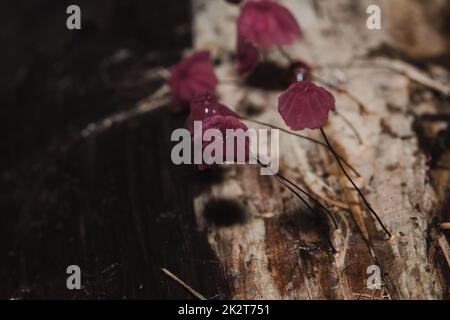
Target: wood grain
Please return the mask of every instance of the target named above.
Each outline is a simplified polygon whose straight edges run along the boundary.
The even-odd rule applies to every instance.
[[[414,79],[411,74],[419,71],[408,64],[404,73],[394,67],[398,62],[391,60],[383,61],[390,67],[380,67],[378,60],[369,57],[369,53],[393,39],[387,30],[370,31],[365,28],[365,1],[322,1],[315,6],[309,1],[280,1],[290,8],[300,22],[305,32],[305,38],[287,49],[292,57],[304,59],[318,69],[320,81],[324,79],[337,98],[337,109],[348,118],[362,137],[364,143],[360,145],[349,127],[337,115],[332,115],[326,130],[337,148],[357,169],[364,177],[358,181],[374,207],[395,237],[389,241],[383,240],[383,233],[336,166],[329,153],[318,147],[295,137],[283,135],[281,141],[281,172],[314,192],[350,204],[350,210],[334,210],[341,224],[341,232],[334,232],[322,221],[315,221],[295,198],[272,178],[258,176],[258,172],[251,168],[229,169],[226,180],[197,196],[195,200],[195,209],[198,225],[207,231],[210,246],[218,257],[231,283],[234,299],[351,299],[365,287],[366,270],[369,265],[377,265],[382,269],[385,293],[392,299],[438,299],[444,296],[447,283],[434,265],[428,249],[434,240],[428,237],[434,212],[432,204],[435,194],[428,181],[426,158],[419,148],[417,136],[413,129],[415,104],[410,97]],[[228,58],[235,49],[235,25],[238,9],[223,2],[196,0],[194,4],[194,42],[197,49],[209,49],[222,59],[218,71],[222,79],[237,79],[234,62]],[[258,119],[277,125],[282,125],[276,110],[276,101],[280,91],[276,88],[270,91],[252,87],[240,80],[220,86],[221,97],[224,103],[239,110],[241,106],[250,105],[259,112]],[[229,226],[217,226],[204,223],[203,218],[207,204],[218,199],[238,202],[248,216],[245,223]],[[323,235],[329,232],[339,252],[334,255],[330,253]],[[278,52],[268,52],[270,59],[281,65],[287,63]],[[421,104],[421,108],[432,111],[437,101],[431,99]],[[308,131],[309,136],[321,138],[316,132]],[[385,18],[396,19],[394,13]],[[438,84],[447,90],[448,85]]]

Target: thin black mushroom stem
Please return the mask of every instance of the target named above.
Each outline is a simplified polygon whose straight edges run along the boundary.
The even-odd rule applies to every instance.
[[[343,114],[336,109],[335,108],[334,113],[335,114],[340,117],[343,121],[350,129],[353,133],[357,140],[360,145],[364,144],[363,138],[362,137],[356,128],[350,120]],[[330,86],[334,89],[339,91],[343,91],[345,92],[347,96],[349,96],[353,99],[349,94],[349,93],[342,89],[340,89],[335,86],[329,84],[324,80],[316,76],[314,76],[314,80],[324,86]]]
[[[312,200],[322,211],[326,213],[326,215],[330,218],[333,223],[333,225],[336,230],[339,229],[336,218],[334,216],[324,205],[322,205],[320,201],[316,198],[303,189],[301,188],[296,184],[287,178],[282,175],[278,173],[275,174],[276,177],[281,179],[288,184],[292,186],[298,190],[303,194]]]
[[[302,201],[307,208],[316,216],[320,218],[320,214],[309,204],[307,200],[302,197],[295,189],[296,189],[313,201],[314,203],[318,205],[321,210],[330,218],[333,223],[334,229],[338,229],[338,225],[336,220],[332,213],[323,205],[320,202],[320,201],[303,189],[293,182],[282,175],[278,173],[274,173],[275,178],[283,185]],[[334,254],[338,252],[337,251],[327,233],[326,238]],[[258,164],[267,169],[267,166],[262,163],[257,159]]]
[[[311,142],[319,145],[331,151],[330,147],[327,144],[313,138],[293,132],[275,125],[268,123],[267,123],[246,117],[242,116],[239,116],[240,119],[243,120],[275,129],[277,129],[283,132],[300,138]],[[361,177],[361,176],[357,170],[349,163],[343,157],[336,153],[337,155],[340,159],[357,177]]]
[[[343,166],[336,152],[330,143],[328,139],[324,129],[320,127],[320,130],[324,139],[326,143],[329,147],[332,153],[340,168],[346,177],[350,182],[358,193],[364,203],[372,214],[376,219],[386,234],[389,238],[390,239],[392,238],[392,234],[391,234],[383,223],[381,219],[366,199],[364,195],[357,185],[354,182]]]
[[[320,216],[318,212],[297,192],[288,184],[286,182],[282,177],[281,175],[277,174],[275,176],[280,183],[281,183],[287,188],[300,199],[311,212],[315,215],[320,218]],[[327,233],[325,235],[328,243],[333,252],[333,253],[337,253],[337,251]],[[335,222],[334,218],[333,221]]]

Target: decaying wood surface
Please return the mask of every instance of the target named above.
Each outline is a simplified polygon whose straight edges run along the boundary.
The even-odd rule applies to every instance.
[[[281,173],[315,194],[335,215],[341,230],[333,231],[325,218],[317,219],[273,177],[260,175],[257,166],[229,166],[200,172],[193,166],[176,166],[170,160],[172,131],[185,126],[186,114],[171,115],[166,99],[156,99],[152,92],[165,93],[160,70],[176,62],[183,48],[190,45],[189,27],[192,23],[192,50],[210,49],[215,58],[221,100],[242,114],[277,125],[284,125],[276,111],[277,96],[287,85],[277,83],[279,69],[266,64],[250,79],[239,81],[233,59],[238,8],[221,0],[192,0],[192,22],[189,19],[187,0],[141,1],[128,12],[120,1],[83,4],[83,15],[92,17],[93,26],[85,33],[69,33],[51,23],[60,19],[25,19],[27,25],[36,21],[30,37],[36,41],[26,45],[26,37],[12,36],[31,49],[21,57],[17,81],[19,99],[9,99],[2,117],[7,138],[6,170],[0,174],[0,284],[0,298],[139,299],[225,298],[274,299],[448,299],[450,275],[448,225],[450,221],[450,120],[448,59],[450,50],[448,0],[415,1],[407,0],[283,0],[300,22],[306,37],[286,50],[291,56],[312,63],[318,80],[335,93],[338,112],[350,121],[362,138],[362,145],[340,115],[331,115],[326,130],[338,152],[356,167],[363,177],[356,180],[395,238],[388,242],[325,148],[280,132]],[[366,30],[366,7],[375,1],[382,7],[382,31]],[[373,291],[365,288],[369,265],[379,265],[383,274],[383,290]],[[66,289],[67,265],[78,264],[82,271],[82,291]],[[275,50],[267,54],[268,59],[285,66],[286,58]],[[143,52],[126,46],[137,33],[143,45]],[[332,255],[325,236],[328,232],[339,253]],[[42,62],[45,50],[55,49],[54,57]],[[60,17],[63,7],[52,10],[54,17]],[[321,139],[317,132],[307,131],[302,133]],[[110,49],[102,42],[113,35]],[[76,133],[65,145],[65,133]],[[123,42],[115,41],[121,33]]]
[[[193,200],[199,230],[206,232],[209,245],[217,256],[231,286],[232,297],[238,299],[354,299],[369,296],[397,299],[439,299],[447,296],[448,280],[442,270],[448,266],[437,263],[436,256],[443,258],[436,240],[439,233],[432,224],[433,218],[441,216],[448,194],[448,171],[439,170],[438,177],[430,183],[427,160],[419,145],[420,138],[414,128],[416,119],[423,114],[437,114],[444,103],[438,98],[449,94],[447,74],[439,81],[398,58],[381,58],[375,53],[387,47],[426,58],[430,47],[421,43],[424,37],[437,39],[435,50],[448,46],[448,39],[443,39],[423,16],[423,12],[430,14],[424,3],[399,1],[381,1],[383,30],[370,31],[366,27],[366,8],[372,1],[311,1],[283,0],[284,4],[292,10],[304,30],[305,38],[287,49],[292,57],[299,58],[313,65],[320,80],[332,90],[337,100],[337,111],[350,120],[362,138],[361,144],[340,116],[332,115],[326,130],[336,148],[355,166],[363,177],[357,181],[395,238],[386,241],[382,232],[327,152],[321,147],[281,133],[281,173],[309,189],[331,207],[339,222],[340,230],[334,232],[322,221],[316,221],[294,196],[272,177],[260,176],[258,168],[240,166],[224,169],[225,179],[210,186]],[[220,97],[224,103],[242,112],[253,110],[259,120],[283,126],[275,107],[280,88],[269,90],[250,86],[239,80],[230,53],[235,50],[237,8],[222,1],[194,0],[193,5],[195,49],[210,49],[220,60],[217,70],[220,80],[228,80],[220,86]],[[383,288],[380,292],[364,291],[369,265],[379,265],[383,275]],[[402,40],[407,37],[400,32],[418,31],[417,20],[422,22],[421,36],[412,50]],[[229,215],[241,218],[227,223],[214,223],[214,215]],[[329,232],[339,253],[331,254],[323,232]],[[280,53],[270,52],[268,56],[279,64],[288,63]],[[434,9],[447,6],[443,1],[434,1]],[[406,22],[405,11],[411,25],[399,25],[399,19]],[[321,138],[317,132],[306,131],[312,137]],[[408,8],[400,11],[402,3]],[[344,208],[334,205],[343,202]]]

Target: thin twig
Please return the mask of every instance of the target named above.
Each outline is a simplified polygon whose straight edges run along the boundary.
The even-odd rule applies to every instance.
[[[337,92],[345,95],[351,100],[357,104],[359,108],[363,113],[367,113],[367,108],[362,101],[351,93],[346,89],[340,86],[331,83],[317,76],[314,76],[314,80],[324,86],[328,87],[328,88]]]
[[[444,222],[440,224],[440,229],[443,230],[450,230],[450,222]]]
[[[446,84],[432,78],[426,73],[403,61],[398,60],[394,60],[383,58],[378,58],[373,61],[376,66],[384,67],[389,70],[401,74],[405,76],[409,79],[420,84],[438,92],[446,96],[450,96],[450,86]]]
[[[161,268],[162,273],[163,272],[169,277],[178,283],[182,286],[194,296],[200,300],[207,300],[205,297],[196,291],[191,287],[184,282],[168,270],[164,268]]]
[[[63,145],[62,149],[63,153],[79,142],[101,133],[113,127],[124,123],[132,119],[150,112],[168,103],[170,101],[167,97],[168,89],[167,85],[163,85],[156,91],[148,97],[136,107],[110,115],[100,120],[87,125],[75,136]]]
[[[450,246],[447,240],[445,235],[441,235],[438,240],[438,242],[442,250],[447,262],[450,268]]]
[[[360,299],[363,295],[366,290],[366,289],[365,285],[358,295],[358,296],[357,300],[361,300]]]
[[[376,293],[377,293],[379,289],[375,289],[372,296],[371,300],[375,300]]]
[[[349,127],[353,132],[357,139],[360,145],[361,145],[364,143],[362,137],[358,131],[348,118],[341,113],[336,110],[335,109],[335,114],[336,114],[342,118],[342,119]]]
[[[362,298],[372,299],[372,298],[372,296],[374,301],[375,300],[385,300],[385,298],[389,298],[389,295],[381,295],[380,297],[373,297],[373,296],[373,295],[364,294],[358,293],[352,293],[353,295],[358,296],[357,300],[360,300]]]

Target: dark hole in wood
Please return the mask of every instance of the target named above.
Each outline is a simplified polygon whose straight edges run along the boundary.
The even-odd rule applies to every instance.
[[[215,199],[208,202],[205,207],[204,212],[204,216],[207,222],[213,224],[217,226],[228,226],[245,223],[247,214],[244,207],[239,202],[229,199]]]

